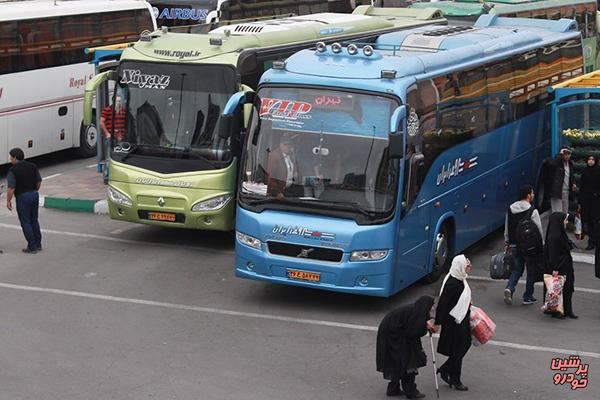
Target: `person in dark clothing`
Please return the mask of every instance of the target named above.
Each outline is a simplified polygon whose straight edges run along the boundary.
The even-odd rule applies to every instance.
[[[28,244],[22,251],[26,253],[34,254],[42,250],[41,239],[41,232],[38,219],[39,197],[38,191],[41,185],[42,180],[37,167],[32,163],[24,160],[24,152],[19,148],[13,148],[9,153],[12,166],[9,171],[7,177],[8,184],[7,199],[7,208],[12,212],[12,198],[16,196],[16,205],[18,217],[25,237]]]
[[[598,221],[595,225],[593,230],[594,234],[595,256],[595,276],[600,279],[600,221]]]
[[[574,181],[574,174],[573,163],[571,160],[571,148],[563,146],[558,155],[548,163],[551,170],[548,190],[549,194],[552,212],[562,212],[567,213],[569,208],[569,199],[570,195],[576,188]]]
[[[471,262],[463,255],[458,255],[453,259],[450,270],[443,282],[436,311],[435,326],[441,325],[441,332],[438,344],[437,352],[450,358],[436,371],[445,382],[459,391],[465,391],[469,389],[461,381],[462,360],[471,346],[470,317],[471,291],[466,279],[471,270]]]
[[[414,304],[401,307],[392,311],[386,315],[380,323],[377,335],[376,356],[377,371],[382,372],[385,380],[390,380],[387,390],[387,396],[393,396],[406,394],[407,398],[412,399],[422,398],[426,396],[419,392],[415,383],[417,369],[426,365],[426,356],[422,348],[421,339],[427,332],[433,330],[433,321],[429,319],[435,300],[429,296],[422,296]],[[400,390],[400,380],[402,384],[402,390]]]
[[[564,318],[567,316],[574,319],[579,317],[574,314],[572,304],[572,297],[574,290],[574,277],[573,260],[571,254],[571,243],[566,233],[567,215],[561,212],[555,212],[550,215],[546,236],[545,247],[546,267],[545,274],[551,274],[555,273],[566,276],[566,280],[563,289],[563,303],[565,314],[563,315],[553,314],[554,317]],[[546,296],[546,288],[544,285],[544,299]]]
[[[586,250],[590,250],[594,249],[594,237],[596,233],[593,231],[595,226],[600,220],[600,166],[597,165],[597,158],[591,154],[587,159],[587,166],[582,173],[580,183],[579,202],[581,209],[581,214],[582,222],[588,234],[588,245]]]
[[[526,257],[517,251],[517,232],[520,221],[525,218],[531,219],[539,231],[540,240],[543,236],[541,220],[538,212],[532,204],[534,197],[534,192],[531,185],[524,185],[520,190],[519,200],[511,204],[505,218],[505,245],[510,253],[514,262],[508,282],[504,292],[504,300],[506,304],[511,305],[513,300],[513,296],[519,279],[527,267],[526,289],[523,295],[523,300],[522,304],[527,305],[533,304],[538,301],[533,297],[534,291],[534,283],[537,279],[536,275],[536,270],[539,263],[536,257]],[[541,268],[539,268],[539,275],[541,275]],[[540,246],[540,256],[542,249]]]

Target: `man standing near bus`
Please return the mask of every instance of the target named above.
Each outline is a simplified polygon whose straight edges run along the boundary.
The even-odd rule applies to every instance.
[[[125,136],[126,118],[126,111],[122,103],[122,97],[118,94],[115,99],[114,108],[110,106],[106,106],[101,113],[100,126],[105,139],[110,139],[112,135],[117,143],[124,140]],[[114,133],[113,130],[113,124],[114,126]]]
[[[557,156],[549,162],[551,181],[550,179],[549,192],[552,212],[559,212],[568,213],[569,207],[569,198],[571,191],[575,191],[576,187],[574,183],[573,171],[573,163],[571,160],[571,149],[567,146],[563,146]]]
[[[16,196],[16,205],[18,217],[25,237],[27,241],[27,247],[22,250],[25,253],[34,254],[42,250],[41,239],[41,232],[38,219],[39,197],[39,190],[42,180],[38,169],[36,165],[28,161],[24,161],[24,152],[19,148],[12,148],[9,153],[12,166],[9,171],[7,177],[8,184],[7,199],[7,208],[12,212],[12,198]]]

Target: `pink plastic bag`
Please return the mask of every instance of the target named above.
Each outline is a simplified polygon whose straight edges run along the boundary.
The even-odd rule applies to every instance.
[[[566,280],[566,276],[562,275],[556,275],[544,274],[544,284],[546,285],[547,291],[545,302],[542,307],[542,310],[547,313],[555,313],[564,314],[563,299],[562,293],[564,285]]]
[[[471,306],[470,325],[472,340],[473,344],[476,346],[487,343],[493,336],[496,328],[496,324],[491,319],[480,307]]]

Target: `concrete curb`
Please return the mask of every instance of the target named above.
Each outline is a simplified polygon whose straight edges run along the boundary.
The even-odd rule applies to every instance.
[[[40,207],[71,212],[94,213],[92,214],[103,215],[108,214],[108,205],[106,200],[94,200],[84,199],[64,198],[49,196],[40,196]]]

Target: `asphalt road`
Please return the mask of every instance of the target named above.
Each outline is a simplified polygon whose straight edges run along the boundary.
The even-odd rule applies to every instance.
[[[0,207],[0,294],[0,400],[33,399],[242,399],[246,400],[385,399],[386,383],[374,368],[376,327],[386,312],[423,294],[437,295],[439,284],[418,284],[389,299],[367,298],[240,280],[233,276],[233,247],[231,235],[155,228],[117,222],[102,216],[41,210],[44,252],[26,256],[19,251],[25,245],[15,214],[7,211],[1,198]],[[593,264],[577,263],[574,307],[580,320],[556,320],[543,315],[538,306],[505,305],[502,300],[503,282],[487,280],[489,256],[499,249],[502,239],[498,232],[467,251],[474,264],[471,285],[474,303],[485,309],[498,325],[493,344],[471,349],[464,361],[463,381],[471,390],[457,393],[441,383],[440,399],[600,399],[600,280],[593,277]],[[578,354],[589,367],[588,387],[575,390],[553,383],[552,358]],[[432,368],[429,364],[416,379],[420,389],[430,398],[436,398]],[[42,176],[80,165],[93,164],[93,160],[80,160],[69,163],[51,162],[43,167]],[[422,341],[431,361],[429,338]],[[519,285],[515,299],[520,299],[524,284]],[[536,286],[536,296],[541,299],[541,286]],[[438,364],[445,359],[437,355]]]

